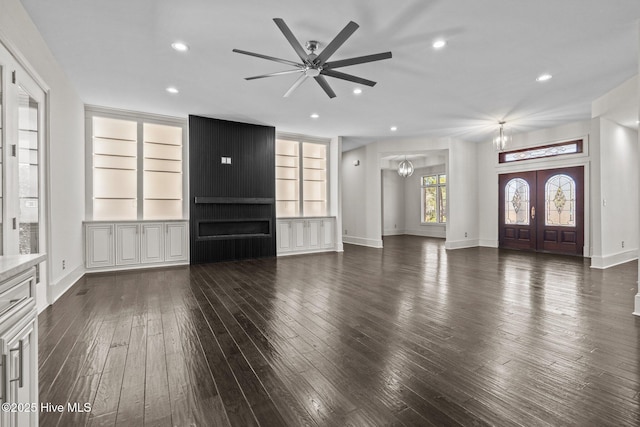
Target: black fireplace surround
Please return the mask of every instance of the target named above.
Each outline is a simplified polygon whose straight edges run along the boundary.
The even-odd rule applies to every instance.
[[[192,264],[275,256],[275,128],[271,127],[215,119],[191,115],[189,119],[189,166],[190,204],[190,256]]]

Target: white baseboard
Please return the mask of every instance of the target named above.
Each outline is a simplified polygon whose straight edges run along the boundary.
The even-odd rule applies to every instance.
[[[391,229],[389,230],[384,230],[383,235],[384,236],[389,236],[402,235],[406,234],[404,230],[396,229]]]
[[[342,239],[344,243],[370,247],[377,248],[382,248],[383,244],[382,240],[362,238],[358,237],[350,236],[345,236],[344,234]]]
[[[294,255],[312,254],[316,254],[334,252],[340,252],[340,251],[334,248],[321,248],[319,249],[311,249],[295,251],[279,252],[278,252],[276,256],[278,257],[282,257]]]
[[[409,229],[405,230],[404,234],[408,235],[425,237],[446,238],[446,230],[441,227],[436,227],[426,226],[425,228],[415,229]]]
[[[631,250],[625,251],[613,254],[601,256],[591,256],[591,268],[598,269],[605,269],[628,262],[634,260],[638,258],[638,249],[633,249]]]
[[[499,243],[498,240],[480,239],[478,241],[478,245],[482,247],[498,248],[499,247]]]
[[[445,249],[450,250],[461,249],[465,248],[478,247],[480,242],[476,239],[468,239],[466,240],[450,241],[446,241],[445,244]]]
[[[82,278],[85,273],[85,269],[83,265],[80,266],[63,277],[56,282],[49,285],[47,291],[48,306],[52,304],[57,300],[79,280]],[[39,312],[43,310],[46,306],[44,307],[39,307]]]
[[[638,316],[640,316],[640,293],[638,294],[636,294],[635,297],[634,312],[631,314]]]
[[[147,269],[155,268],[172,267],[178,266],[189,265],[189,261],[179,261],[177,262],[167,262],[147,264],[142,264],[122,265],[100,268],[88,268],[84,271],[87,274],[109,272],[125,271]]]

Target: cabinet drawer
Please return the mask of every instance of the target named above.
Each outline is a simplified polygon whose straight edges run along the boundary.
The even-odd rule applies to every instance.
[[[26,300],[34,298],[35,266],[29,270],[5,283],[0,286],[0,316],[1,316]]]

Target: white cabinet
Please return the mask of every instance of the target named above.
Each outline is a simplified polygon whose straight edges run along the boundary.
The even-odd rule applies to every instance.
[[[32,426],[37,426],[38,411],[33,411],[31,405],[38,402],[38,390],[36,382],[37,376],[37,345],[36,341],[37,319],[37,313],[34,305],[23,318],[0,336],[0,351],[2,352],[3,388],[6,394],[6,403],[14,404],[29,408],[28,412],[19,410],[1,413],[5,417],[2,423],[2,427],[9,426],[13,427]]]
[[[38,394],[38,353],[37,330],[37,313],[35,299],[35,265],[45,259],[44,254],[22,258],[30,261],[26,263],[16,256],[12,259],[0,261],[0,401],[4,404],[9,404],[9,411],[0,411],[0,427],[37,427],[39,411]],[[11,261],[15,265],[8,265]],[[12,258],[11,255],[3,258]]]
[[[290,251],[292,250],[293,236],[291,221],[285,221],[277,220],[276,223],[276,230],[277,252],[279,254]]]
[[[86,268],[90,270],[102,271],[179,264],[188,263],[188,221],[174,221],[156,222],[141,221],[139,222],[85,222],[85,234]]]
[[[141,225],[142,230],[141,249],[141,263],[146,264],[163,262],[165,259],[164,253],[165,247],[163,229],[164,231],[165,224],[161,223],[145,223]]]
[[[277,255],[283,255],[327,251],[335,250],[335,217],[315,217],[313,218],[280,218],[276,220]]]
[[[116,234],[116,266],[140,264],[140,249],[139,224],[115,224]]]
[[[336,234],[335,225],[335,218],[324,218],[321,225],[322,229],[321,228],[322,240],[322,247],[326,249],[334,249],[336,245],[335,232]]]
[[[110,267],[114,265],[114,224],[87,224],[85,228],[85,246],[86,268],[99,268]]]
[[[177,223],[169,223],[165,224],[165,233],[166,237],[165,244],[165,261],[170,261],[175,262],[188,260],[188,230],[187,223]]]

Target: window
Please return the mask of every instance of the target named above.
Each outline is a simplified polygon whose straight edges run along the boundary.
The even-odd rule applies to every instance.
[[[130,114],[87,109],[87,123],[91,130],[89,163],[92,183],[89,189],[88,217],[94,220],[154,220],[183,219],[183,190],[185,186],[183,170],[183,154],[185,148],[183,143],[184,125],[181,121],[148,119]]]
[[[433,223],[446,223],[446,203],[447,199],[446,180],[446,174],[435,174],[421,177],[421,222],[426,224]]]
[[[542,146],[534,148],[508,151],[499,153],[499,163],[506,163],[533,159],[551,157],[581,153],[583,152],[583,140],[576,140],[574,141],[565,142]]]
[[[327,216],[327,172],[328,144],[320,143],[282,139],[276,139],[276,217],[323,216]]]

